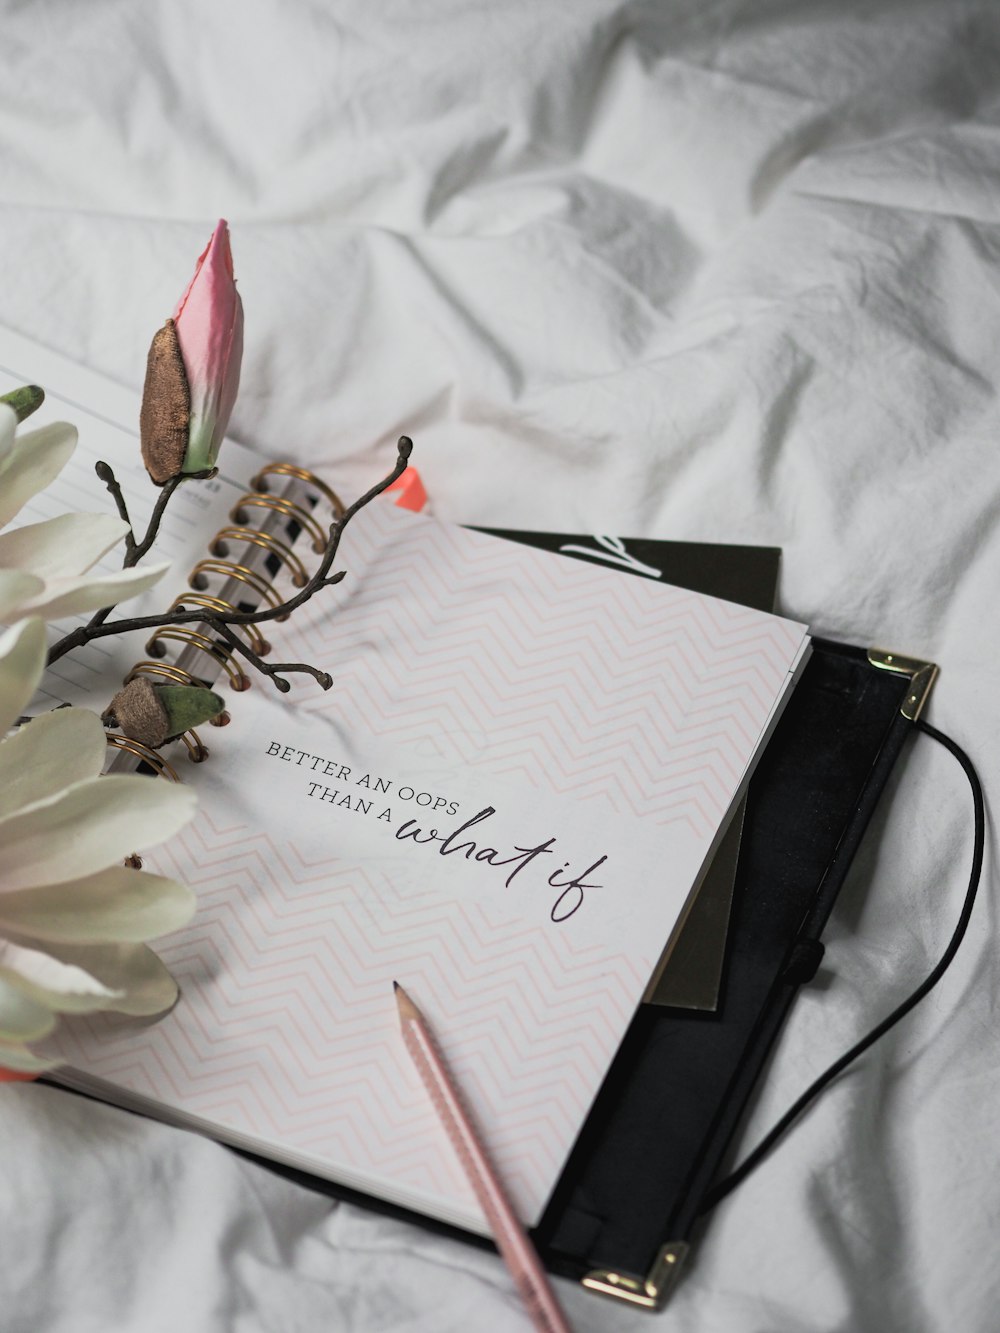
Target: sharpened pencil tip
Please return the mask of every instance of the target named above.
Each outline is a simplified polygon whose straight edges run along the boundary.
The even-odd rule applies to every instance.
[[[394,995],[402,1024],[407,1020],[419,1019],[419,1012],[407,992],[399,983],[394,981]]]

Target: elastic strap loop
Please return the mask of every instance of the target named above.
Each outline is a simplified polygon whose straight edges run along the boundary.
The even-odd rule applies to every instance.
[[[712,1209],[745,1179],[767,1156],[786,1132],[813,1101],[837,1076],[912,1010],[936,985],[951,963],[965,935],[975,902],[982,870],[985,840],[985,810],[982,786],[974,766],[966,753],[950,738],[922,719],[918,719],[913,725],[943,746],[957,759],[968,779],[972,791],[974,811],[974,836],[972,865],[969,882],[958,923],[940,961],[922,983],[878,1025],[819,1076],[792,1105],[738,1167],[707,1190],[699,1209],[700,1216]]]

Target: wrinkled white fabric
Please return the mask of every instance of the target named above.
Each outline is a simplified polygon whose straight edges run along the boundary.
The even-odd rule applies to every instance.
[[[992,798],[1000,794],[998,384],[1000,357],[1000,9],[994,3],[792,0],[583,0],[279,3],[32,0],[4,5],[0,91],[0,321],[137,388],[150,336],[173,305],[218,216],[228,217],[246,316],[246,355],[233,435],[321,470],[349,495],[383,473],[404,430],[440,517],[484,524],[782,545],[781,609],[826,635],[932,658],[943,668],[929,718],[971,748]],[[21,1085],[0,1091],[0,1321],[8,1333],[174,1330],[504,1331],[527,1324],[495,1257],[300,1190],[206,1142],[48,1089]],[[989,1333],[1000,1319],[995,1247],[1000,1215],[995,836],[990,833],[983,894],[959,960],[931,998],[830,1090],[771,1161],[718,1210],[668,1314],[655,1321],[559,1284],[575,1328],[596,1332],[665,1327],[683,1333]],[[920,737],[895,777],[827,931],[828,957],[784,1031],[743,1142],[751,1144],[817,1072],[904,996],[939,956],[959,911],[972,842],[969,792],[954,762]]]

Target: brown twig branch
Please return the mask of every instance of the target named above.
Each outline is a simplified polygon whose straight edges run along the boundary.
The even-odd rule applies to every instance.
[[[131,520],[121,488],[110,465],[99,459],[95,464],[95,472],[112,496],[120,517],[129,526],[126,535],[126,558],[135,545],[134,535]]]
[[[270,678],[280,692],[287,693],[291,685],[279,672],[295,672],[311,674],[324,690],[331,688],[333,681],[329,673],[307,664],[287,663],[268,663],[250,648],[229,626],[214,615],[210,615],[203,622],[209,627],[250,663],[260,673]]]
[[[136,540],[133,527],[121,487],[110,465],[100,459],[95,464],[95,472],[111,494],[119,514],[129,527],[125,536],[126,550],[122,568],[133,568],[152,547],[158,534],[164,512],[173,495],[182,483],[190,480],[211,478],[216,475],[217,469],[211,469],[200,473],[180,474],[168,480],[162,487],[149,519],[146,532],[141,541]],[[107,613],[114,608],[106,608]]]
[[[330,574],[344,530],[357,513],[392,484],[406,468],[412,448],[412,441],[405,435],[398,440],[396,464],[389,474],[352,504],[341,517],[330,525],[328,544],[319,565],[302,589],[287,601],[277,606],[251,612],[207,612],[203,609],[167,612],[146,616],[107,621],[113,606],[98,612],[89,623],[72,631],[54,645],[48,654],[48,666],[86,643],[109,635],[154,629],[169,625],[204,623],[220,633],[227,626],[258,624],[285,617],[309,600],[319,589],[340,583],[345,571]],[[313,675],[325,689],[329,687],[327,674],[305,664],[279,664],[269,667],[239,639],[233,647],[273,680],[280,689],[288,689],[288,682],[278,683],[282,678],[273,673],[297,671]],[[158,521],[176,485],[167,494],[161,493],[153,517]],[[155,535],[148,535],[134,548],[144,554]]]
[[[188,478],[181,474],[167,482],[162,488],[150,517],[146,533],[141,542],[137,542],[122,490],[110,465],[100,459],[95,465],[95,473],[105,484],[112,496],[120,516],[128,526],[125,536],[126,548],[122,568],[132,568],[150,550],[154,543],[167,505],[182,481]],[[92,631],[104,624],[114,609],[113,605],[97,610],[85,627],[85,631]],[[56,659],[50,653],[49,662]],[[59,648],[63,640],[54,647]]]
[[[182,483],[193,478],[183,473],[166,482],[161,489],[150,518],[146,533],[139,543],[133,539],[130,545],[127,538],[127,547],[123,568],[133,567],[152,547],[158,534],[163,515],[169,502]]]

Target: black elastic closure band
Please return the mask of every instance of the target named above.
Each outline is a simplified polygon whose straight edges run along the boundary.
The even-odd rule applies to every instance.
[[[982,869],[985,839],[985,811],[982,787],[974,766],[966,753],[950,738],[919,718],[913,725],[942,745],[956,758],[968,778],[972,791],[974,810],[974,837],[971,873],[959,921],[941,959],[922,983],[889,1015],[818,1077],[793,1104],[737,1168],[707,1190],[699,1207],[699,1216],[707,1213],[736,1188],[769,1154],[786,1132],[822,1091],[846,1068],[902,1019],[932,990],[950,965],[965,935],[976,899]]]
[[[825,953],[825,946],[818,940],[805,938],[794,941],[789,959],[782,974],[782,982],[798,986],[805,984],[813,980]]]

